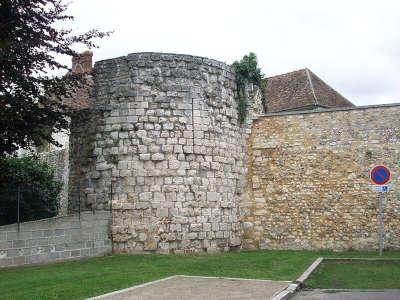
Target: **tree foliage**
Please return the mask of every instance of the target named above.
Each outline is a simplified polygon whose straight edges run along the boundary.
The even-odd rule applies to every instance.
[[[9,156],[0,160],[0,225],[9,224],[17,222],[18,216],[18,196],[19,200],[20,221],[23,222],[51,217],[57,215],[59,207],[58,196],[62,188],[62,183],[54,179],[54,170],[46,163],[33,156],[17,157]]]
[[[27,148],[40,145],[43,140],[58,145],[51,135],[49,128],[57,132],[68,128],[67,118],[70,112],[62,103],[61,99],[70,95],[77,86],[83,82],[81,77],[70,74],[60,77],[48,75],[50,71],[63,69],[68,70],[67,66],[60,63],[56,60],[56,55],[64,55],[73,56],[78,54],[72,47],[77,44],[83,44],[89,48],[97,46],[92,41],[96,38],[101,38],[110,34],[109,32],[101,32],[97,30],[92,30],[80,35],[74,35],[70,29],[58,29],[55,25],[66,21],[70,21],[74,18],[66,14],[67,5],[62,3],[62,0],[1,0],[0,5],[0,157],[10,154],[20,148]]]
[[[263,80],[263,75],[260,68],[258,66],[257,56],[251,52],[249,54],[244,56],[240,61],[235,61],[232,65],[234,69],[236,79],[239,102],[238,104],[239,118],[240,123],[243,124],[246,118],[248,104],[247,103],[246,86],[251,83],[257,85],[261,90],[262,102],[265,107],[265,96],[264,96],[262,80]]]

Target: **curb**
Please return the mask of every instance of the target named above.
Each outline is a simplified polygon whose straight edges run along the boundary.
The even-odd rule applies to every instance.
[[[344,292],[400,292],[400,289],[311,289],[314,291],[325,292],[329,293]],[[307,289],[304,290],[307,291]]]
[[[330,257],[326,258],[323,258],[324,261],[351,261],[358,262],[362,261],[371,262],[391,262],[398,263],[400,262],[400,258],[337,258]]]
[[[273,297],[272,300],[284,300],[288,299],[297,291],[304,287],[304,283],[315,269],[324,261],[351,261],[358,262],[362,261],[373,262],[390,262],[399,263],[400,259],[396,258],[326,258],[320,257],[314,261],[301,276],[286,288]],[[326,291],[354,291],[356,290],[334,289],[326,289]],[[375,290],[378,291],[384,291],[382,290]],[[396,289],[393,290],[396,291]],[[358,290],[361,291],[363,290]]]
[[[270,299],[275,300],[282,300],[289,299],[293,293],[294,294],[299,288],[299,285],[296,283],[291,283],[289,286],[280,292],[272,298]]]
[[[85,300],[98,300],[105,299],[111,296],[116,296],[123,293],[127,292],[146,286],[156,283],[168,280],[174,278],[182,276],[180,275],[175,275],[167,277],[161,279],[152,281],[126,288],[121,290],[117,290],[113,292],[111,292],[97,296],[88,298]]]
[[[311,264],[301,276],[286,288],[273,297],[272,300],[282,300],[289,299],[297,290],[301,289],[304,285],[304,283],[315,269],[319,266],[324,259],[323,257],[319,257]]]

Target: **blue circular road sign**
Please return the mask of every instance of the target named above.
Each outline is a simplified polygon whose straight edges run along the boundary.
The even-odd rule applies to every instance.
[[[371,179],[375,184],[379,185],[383,185],[389,181],[390,177],[390,172],[388,168],[382,165],[378,165],[380,166],[376,166],[371,170],[370,175]]]

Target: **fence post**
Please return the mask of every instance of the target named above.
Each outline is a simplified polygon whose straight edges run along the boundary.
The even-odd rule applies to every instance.
[[[110,226],[110,230],[111,248],[111,253],[114,254],[114,245],[112,229],[113,227],[113,208],[112,204],[113,196],[113,178],[111,178],[110,185],[110,213],[111,219]]]
[[[78,216],[80,222],[81,219],[81,193],[80,184],[80,180],[79,178],[78,194]]]
[[[20,232],[20,187],[18,184],[17,195],[17,218],[18,228],[18,232]]]
[[[112,207],[113,191],[113,182],[111,178],[110,191],[110,211],[112,211]]]

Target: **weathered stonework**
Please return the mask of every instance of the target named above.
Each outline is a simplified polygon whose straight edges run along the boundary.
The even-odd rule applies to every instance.
[[[384,164],[393,170],[392,191],[388,194],[385,208],[386,248],[400,248],[400,217],[399,176],[400,142],[399,105],[337,109],[327,111],[276,113],[257,118],[262,112],[261,93],[251,85],[247,89],[250,99],[247,125],[238,125],[235,75],[229,66],[210,59],[185,55],[150,53],[136,53],[123,57],[97,62],[93,70],[93,84],[88,108],[78,111],[71,121],[70,153],[69,212],[108,209],[112,211],[111,233],[115,252],[130,252],[153,251],[168,253],[203,251],[224,251],[234,248],[303,249],[369,249],[377,247],[377,195],[372,192],[368,173],[374,164]]]
[[[91,190],[86,190],[84,189],[92,184],[92,178],[96,180],[94,173],[91,173],[91,167],[95,162],[96,157],[94,154],[96,130],[101,113],[93,108],[91,109],[88,108],[75,112],[71,119],[69,145],[69,152],[70,156],[69,163],[68,201],[68,213],[74,213],[80,210],[97,210],[101,209],[105,210],[109,210],[111,205],[107,204],[107,199],[96,206],[92,205],[95,203],[86,201],[87,195]]]
[[[63,216],[67,214],[68,196],[68,190],[69,168],[69,152],[67,147],[66,149],[54,150],[49,152],[41,153],[39,157],[53,167],[55,172],[54,174],[55,178],[63,183],[63,187],[61,192],[59,196],[59,215]]]
[[[242,239],[244,248],[289,249],[370,249],[377,248],[378,234],[378,217],[377,193],[371,191],[370,170],[374,165],[383,164],[392,170],[391,191],[386,195],[385,214],[385,247],[400,249],[400,182],[399,178],[400,146],[400,105],[383,106],[336,110],[324,112],[306,113],[271,114],[260,118],[253,123],[251,135],[248,140],[247,182],[246,195],[243,201],[243,224]]]
[[[206,251],[221,251],[240,246],[239,204],[245,180],[245,142],[248,126],[238,124],[237,102],[235,98],[236,83],[231,68],[224,64],[210,59],[185,55],[150,53],[136,53],[123,57],[97,62],[93,70],[94,88],[90,103],[91,108],[72,121],[70,146],[71,165],[69,211],[77,211],[79,203],[82,210],[111,208],[113,215],[112,231],[114,250],[118,252],[153,251],[165,252]],[[249,107],[261,106],[261,101],[255,101]]]

